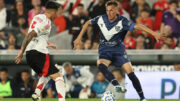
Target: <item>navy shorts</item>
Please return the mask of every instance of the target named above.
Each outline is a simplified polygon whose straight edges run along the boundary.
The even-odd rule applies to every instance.
[[[123,53],[110,51],[105,51],[107,52],[100,52],[99,55],[99,59],[106,59],[111,61],[113,65],[118,66],[118,67],[123,65],[124,64],[128,62],[130,62],[130,60],[126,52]]]

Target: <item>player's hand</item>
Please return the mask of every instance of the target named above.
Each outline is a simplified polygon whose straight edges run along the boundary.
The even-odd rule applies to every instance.
[[[77,47],[82,45],[83,43],[80,38],[77,38],[74,42],[74,49],[78,48]]]
[[[52,48],[57,50],[57,46],[54,44],[50,43],[49,42],[47,47],[52,47]]]
[[[156,40],[157,41],[161,40],[165,40],[166,38],[167,37],[163,34],[155,33],[154,36]]]
[[[15,59],[15,63],[18,64],[21,62],[23,56],[23,52],[21,50],[18,54],[18,55]]]

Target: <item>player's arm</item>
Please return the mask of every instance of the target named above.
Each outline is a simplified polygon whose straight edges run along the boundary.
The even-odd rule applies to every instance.
[[[154,36],[157,41],[163,39],[161,40],[165,39],[165,36],[162,34],[155,32],[149,28],[141,24],[135,24],[134,29],[141,30],[146,32],[149,33]]]
[[[48,42],[47,43],[48,46],[46,47],[52,47],[53,49],[57,49],[57,46],[55,44]]]
[[[83,26],[83,27],[80,33],[77,38],[74,42],[74,47],[76,48],[77,45],[81,45],[82,44],[82,40],[81,42],[82,37],[85,33],[87,30],[89,25],[91,25],[91,21],[89,19]]]
[[[26,35],[24,39],[19,53],[18,52],[18,56],[16,58],[15,63],[18,64],[20,63],[23,56],[23,54],[27,46],[32,39],[32,38],[37,36],[37,34],[33,29],[31,32]]]

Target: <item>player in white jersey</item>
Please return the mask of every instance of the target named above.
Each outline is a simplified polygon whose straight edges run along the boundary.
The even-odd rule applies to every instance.
[[[23,56],[23,53],[26,52],[26,57],[27,63],[40,77],[39,81],[35,90],[35,92],[32,96],[32,98],[34,101],[38,101],[42,100],[40,98],[41,92],[50,79],[51,78],[55,81],[56,89],[58,93],[58,97],[59,101],[65,101],[65,86],[63,76],[55,66],[49,55],[49,53],[47,47],[57,48],[56,47],[54,44],[48,42],[48,38],[51,30],[51,20],[53,20],[55,18],[57,11],[60,6],[56,1],[49,1],[46,5],[46,10],[44,14],[40,14],[35,16],[32,21],[30,25],[28,33],[25,38],[23,42],[22,47],[17,57],[16,58],[15,62],[18,64],[20,63]]]

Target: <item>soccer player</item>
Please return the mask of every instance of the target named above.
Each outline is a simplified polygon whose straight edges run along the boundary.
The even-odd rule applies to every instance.
[[[118,12],[118,4],[115,2],[117,1],[108,1],[106,4],[106,14],[104,15],[99,16],[90,20],[85,23],[79,35],[75,41],[74,40],[74,44],[75,48],[82,43],[81,39],[83,35],[86,31],[89,25],[98,25],[101,31],[100,36],[99,55],[99,59],[97,62],[99,70],[103,73],[107,80],[112,83],[115,87],[115,90],[118,92],[126,92],[126,89],[122,86],[120,86],[118,82],[112,74],[108,69],[107,67],[112,63],[116,66],[121,66],[127,74],[130,80],[132,81],[133,85],[137,92],[140,97],[140,101],[146,101],[142,90],[141,85],[138,79],[133,71],[131,63],[127,55],[123,41],[125,36],[128,31],[132,31],[135,29],[141,30],[152,34],[155,38],[157,40],[163,39],[166,37],[162,34],[160,34],[155,32],[148,28],[143,25],[138,24],[134,23],[130,23],[126,18],[121,16],[117,14]]]
[[[35,92],[32,96],[32,99],[35,101],[40,101],[40,98],[41,92],[50,79],[51,78],[55,81],[56,89],[58,93],[58,97],[59,101],[65,101],[65,86],[63,77],[61,73],[59,73],[59,71],[55,66],[49,55],[48,48],[46,47],[51,47],[55,49],[56,49],[56,46],[53,44],[48,42],[48,38],[50,34],[51,28],[51,22],[55,17],[59,7],[60,7],[60,4],[59,4],[54,1],[48,1],[46,5],[46,10],[44,14],[40,14],[35,16],[32,21],[30,25],[28,33],[23,41],[21,49],[15,61],[17,65],[18,64],[20,63],[23,56],[23,53],[26,52],[26,57],[27,63],[40,77],[39,81],[35,90]]]

